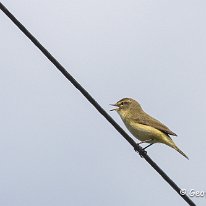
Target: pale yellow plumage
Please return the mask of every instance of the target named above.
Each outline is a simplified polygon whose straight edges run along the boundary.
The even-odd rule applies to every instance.
[[[178,148],[170,137],[169,135],[173,135],[175,136],[177,135],[173,132],[166,126],[157,120],[145,113],[139,104],[139,103],[134,100],[130,98],[124,98],[112,106],[117,106],[118,108],[112,110],[116,110],[120,116],[129,131],[138,139],[142,142],[147,141],[147,143],[162,143],[167,145],[173,148],[179,152],[181,154],[188,159],[188,157]]]

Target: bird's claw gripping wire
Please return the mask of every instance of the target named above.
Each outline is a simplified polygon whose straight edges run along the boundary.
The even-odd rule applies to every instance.
[[[147,151],[143,148],[138,145],[140,144],[136,144],[136,146],[134,146],[134,150],[139,153],[140,157],[143,158],[146,153],[147,155]]]
[[[147,140],[146,140],[136,144],[136,147],[135,145],[134,150],[140,154],[140,158],[141,156],[143,159],[144,155],[148,154],[147,153],[146,148],[150,147],[150,146],[154,144],[152,143],[151,143],[145,147],[143,148],[139,146],[139,145],[143,143],[148,143],[146,142],[153,140],[151,139]]]
[[[147,151],[143,149],[142,148],[139,152],[140,157],[143,158],[145,154],[146,156],[147,152]]]

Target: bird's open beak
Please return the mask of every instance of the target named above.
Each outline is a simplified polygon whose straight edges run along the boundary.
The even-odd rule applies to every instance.
[[[111,106],[115,106],[118,107],[110,110],[111,111],[117,111],[119,108],[117,104],[110,104]]]

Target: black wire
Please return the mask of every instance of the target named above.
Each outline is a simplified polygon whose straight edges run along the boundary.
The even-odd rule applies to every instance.
[[[117,124],[111,117],[96,101],[78,82],[74,79],[58,61],[48,52],[32,34],[15,18],[1,2],[0,3],[0,8],[23,33],[39,48],[42,52],[57,68],[74,86],[78,89],[93,106],[106,118],[123,137],[134,147],[135,151],[139,152],[140,155],[162,176],[165,180],[189,205],[194,206],[195,206],[195,203],[186,195],[181,195],[180,193],[181,189],[177,186],[175,182],[173,182],[161,168],[155,163],[139,145],[137,145],[135,141]]]

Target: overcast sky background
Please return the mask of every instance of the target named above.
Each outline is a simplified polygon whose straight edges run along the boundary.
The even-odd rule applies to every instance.
[[[139,101],[144,110],[164,123],[179,136],[173,138],[176,143],[189,157],[189,161],[174,150],[164,145],[157,144],[148,149],[148,153],[157,164],[182,188],[206,192],[206,168],[205,164],[206,148],[205,124],[206,120],[206,32],[206,2],[202,0],[156,0],[98,0],[63,0],[57,1],[45,0],[25,1],[2,0],[5,5],[88,91],[108,113],[110,108],[109,104],[115,102],[124,97],[131,97]],[[123,138],[89,103],[19,30],[4,14],[0,11],[0,98],[0,206],[66,206],[71,205],[104,206],[169,205],[187,205],[184,201],[132,148]],[[206,198],[196,197],[191,199],[199,205],[205,205]],[[110,115],[126,130],[118,115],[114,112]]]

